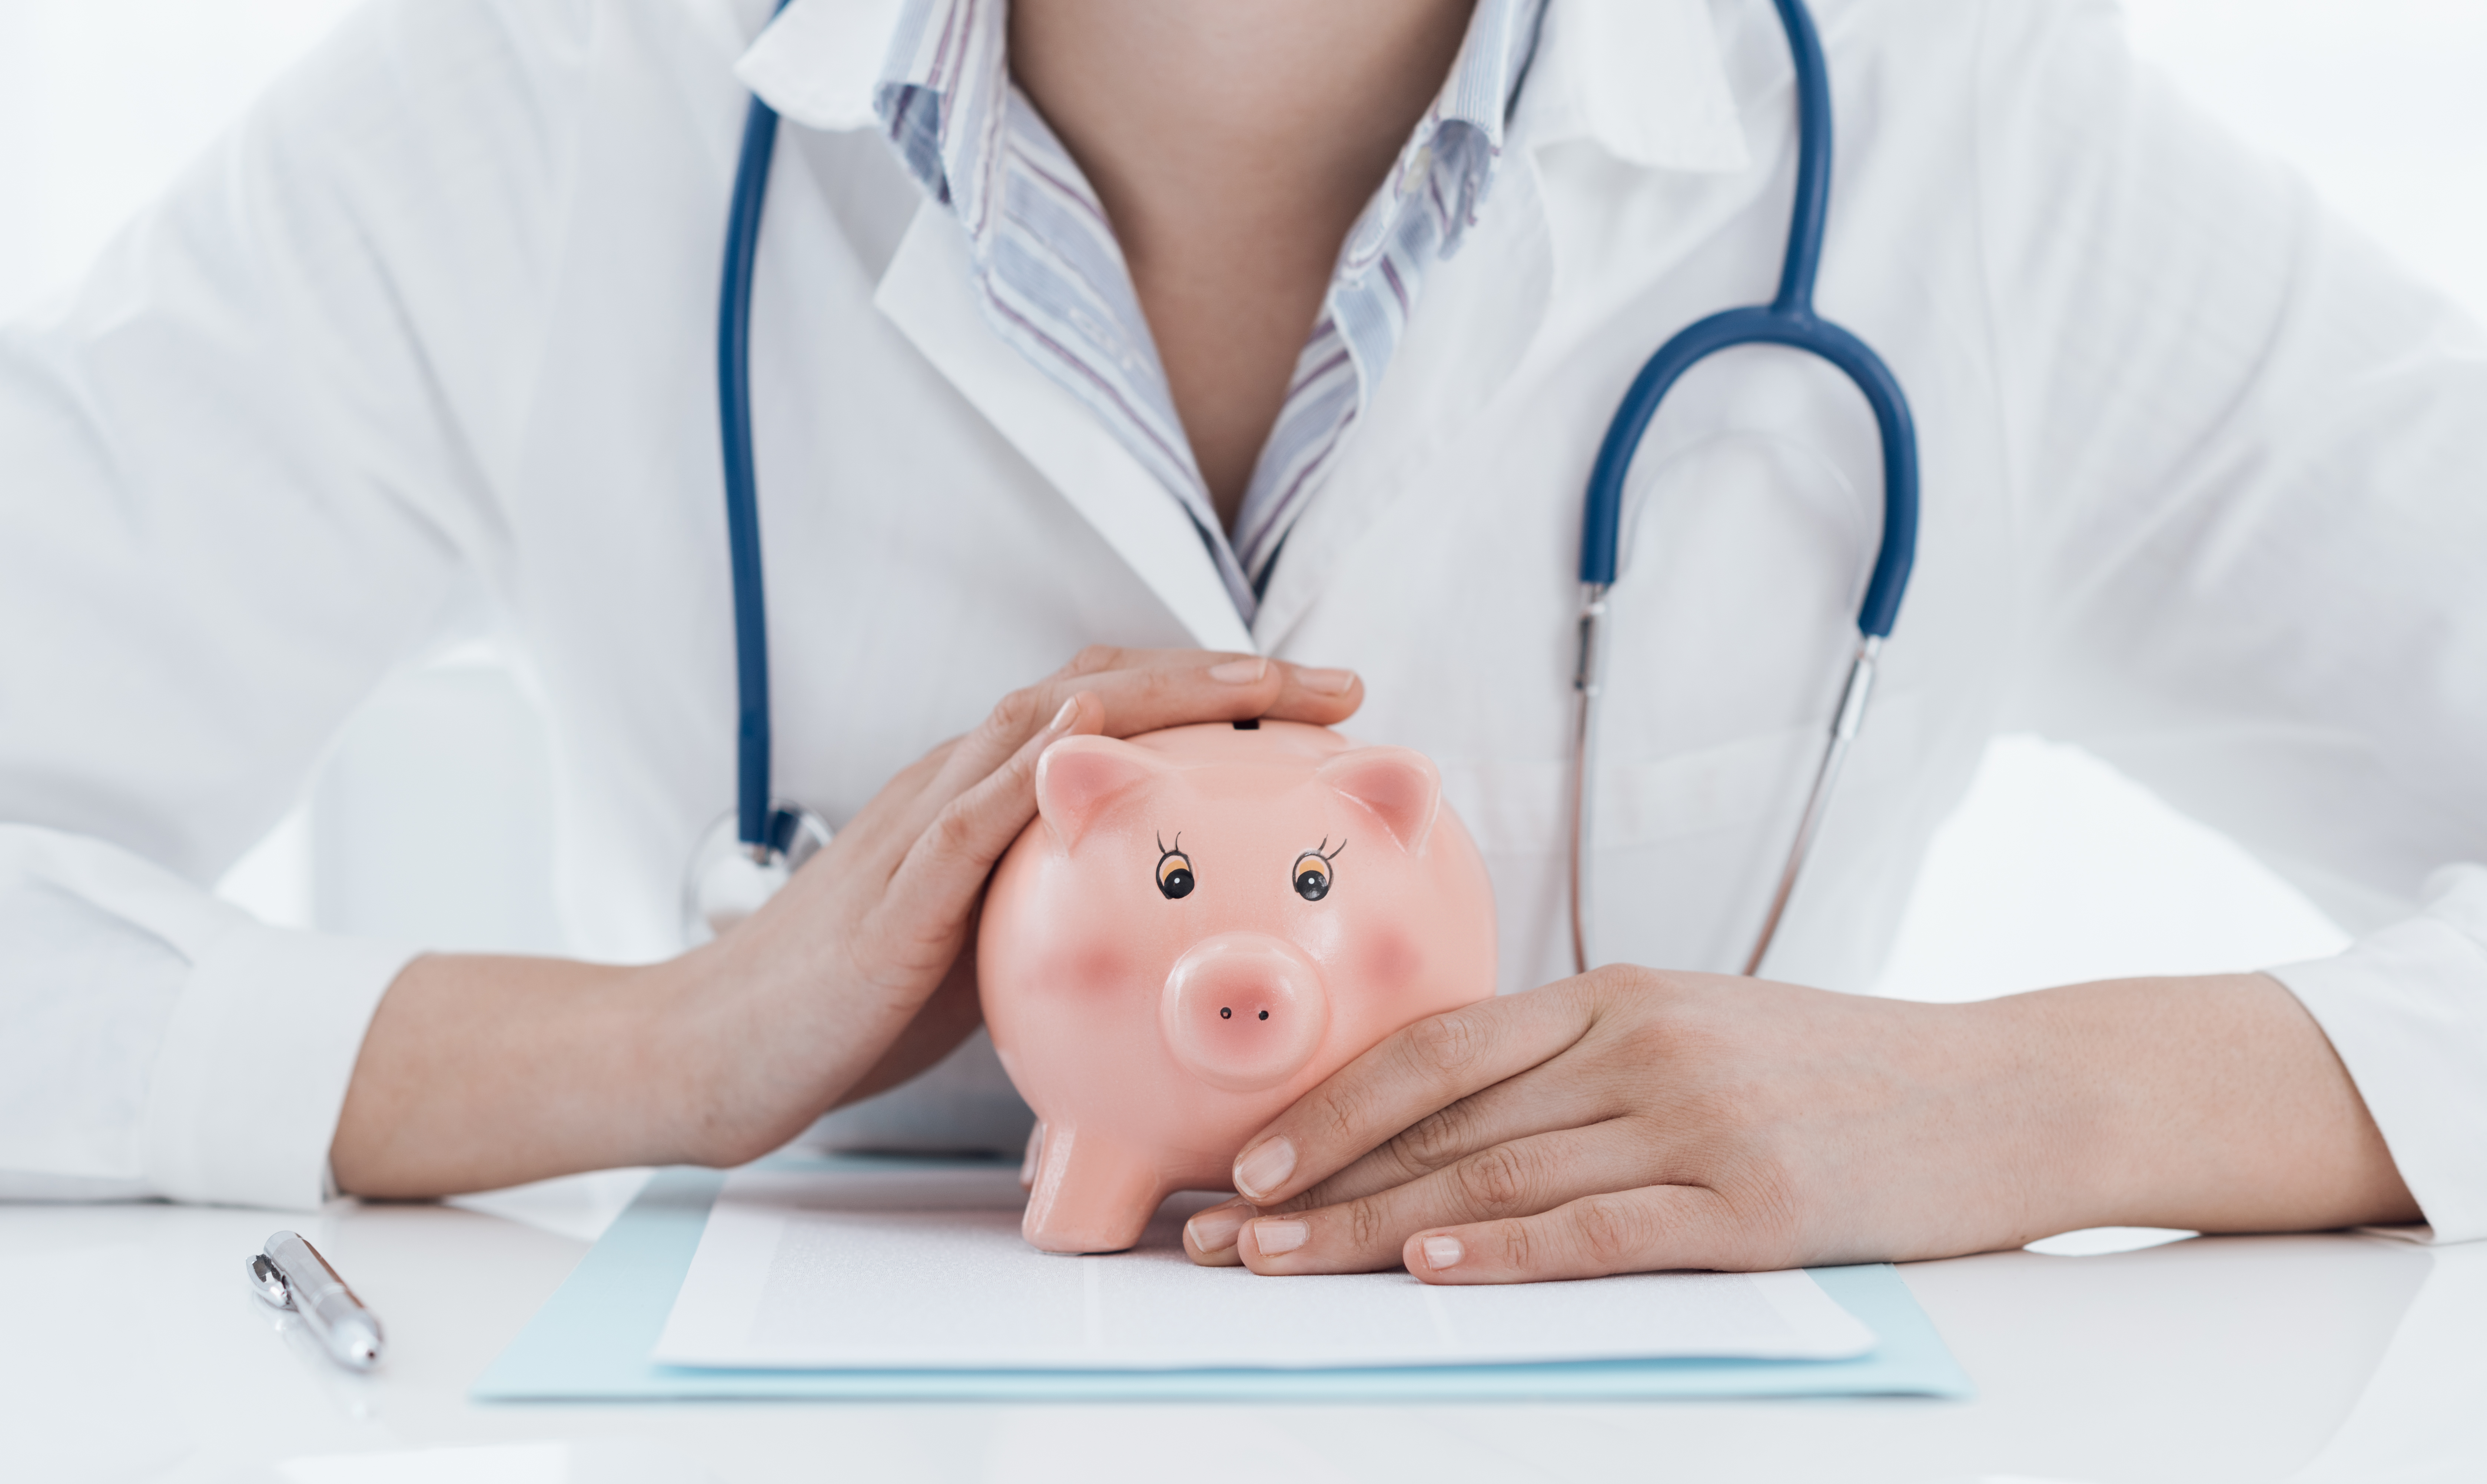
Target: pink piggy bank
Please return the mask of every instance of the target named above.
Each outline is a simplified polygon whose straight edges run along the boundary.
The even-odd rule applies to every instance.
[[[978,966],[984,1017],[1004,1067],[1040,1120],[1034,1185],[1021,1228],[1028,1243],[1050,1252],[1099,1252],[1131,1247],[1163,1198],[1180,1189],[1225,1190],[1242,1141],[1321,1080],[1398,1028],[1493,994],[1495,959],[1491,883],[1476,847],[1442,799],[1433,763],[1407,748],[1356,745],[1322,727],[1271,722],[1188,726],[1125,740],[1075,736],[1048,747],[1037,769],[1038,816],[996,868],[981,917]]]

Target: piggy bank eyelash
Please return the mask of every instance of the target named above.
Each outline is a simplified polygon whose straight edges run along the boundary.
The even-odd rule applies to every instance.
[[[1320,846],[1298,856],[1290,874],[1294,889],[1305,900],[1315,902],[1323,900],[1329,890],[1334,873],[1332,862],[1345,846],[1344,840],[1337,849],[1324,851],[1327,844],[1326,836]]]
[[[1157,842],[1161,853],[1155,871],[1158,887],[1166,899],[1175,900],[1188,896],[1195,887],[1196,880],[1191,861],[1180,849],[1180,833],[1173,848],[1168,848],[1160,836]]]

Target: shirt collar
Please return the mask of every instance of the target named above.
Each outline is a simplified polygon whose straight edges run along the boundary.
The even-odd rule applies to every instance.
[[[1719,172],[1743,169],[1748,158],[1706,0],[1550,0],[1528,87],[1514,121],[1533,146],[1587,137],[1620,159],[1647,168]],[[923,54],[924,27],[904,25],[912,16],[982,3],[999,10],[998,0],[793,0],[741,57],[735,71],[741,81],[781,114],[812,128],[843,130],[880,126],[875,98],[881,84],[901,77]]]
[[[1341,281],[1355,282],[1374,269],[1410,212],[1428,210],[1438,213],[1440,231],[1434,251],[1445,258],[1455,253],[1489,188],[1502,151],[1510,108],[1535,46],[1543,0],[1477,0],[1469,26],[1445,83],[1402,148],[1389,174],[1349,231],[1336,270]]]

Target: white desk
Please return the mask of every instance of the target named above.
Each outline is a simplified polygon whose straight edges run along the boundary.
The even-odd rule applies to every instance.
[[[696,1479],[1219,1481],[1663,1479],[1970,1481],[1999,1477],[2119,1484],[2135,1481],[2487,1479],[2487,1245],[2432,1250],[2357,1236],[2208,1239],[2094,1258],[1998,1253],[1902,1270],[1979,1389],[1978,1400],[1373,1407],[850,1405],[802,1403],[575,1406],[473,1405],[464,1390],[562,1280],[632,1188],[629,1177],[598,1176],[456,1206],[338,1204],[317,1218],[167,1206],[0,1208],[0,1480],[270,1480],[344,1484],[451,1479],[540,1484]],[[350,1379],[277,1330],[244,1286],[242,1261],[275,1226],[292,1223],[318,1243],[386,1323],[392,1351],[377,1378]]]

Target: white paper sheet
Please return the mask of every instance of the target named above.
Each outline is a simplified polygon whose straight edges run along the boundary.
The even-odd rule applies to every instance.
[[[1273,1279],[1240,1269],[1196,1269],[1180,1250],[1179,1219],[1205,1201],[1170,1202],[1133,1251],[1074,1258],[1035,1252],[1019,1236],[1021,1196],[1010,1170],[983,1169],[812,1172],[741,1171],[727,1179],[655,1355],[661,1363],[705,1367],[785,1369],[1062,1369],[1314,1368],[1675,1358],[1841,1358],[1870,1351],[1875,1336],[1801,1271],[1757,1274],[1669,1274],[1513,1286],[1431,1287],[1403,1273]]]

